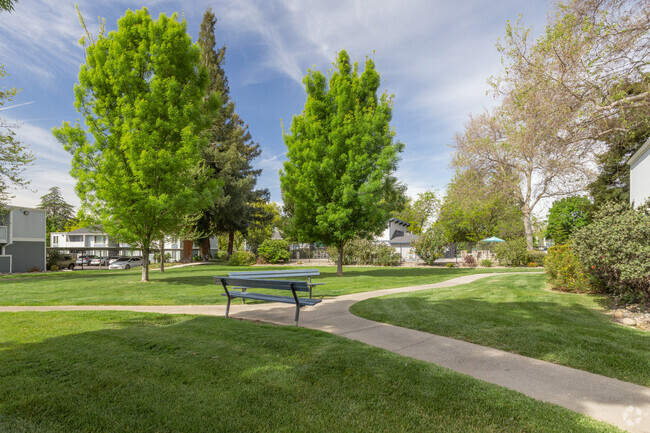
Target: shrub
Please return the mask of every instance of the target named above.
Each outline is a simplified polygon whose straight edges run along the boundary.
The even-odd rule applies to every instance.
[[[476,267],[477,265],[477,261],[475,257],[471,255],[467,255],[463,257],[464,266],[471,267]]]
[[[218,261],[224,261],[222,262],[228,261],[228,256],[227,251],[221,251],[221,250],[216,252],[215,257]]]
[[[153,262],[156,263],[160,263],[160,259],[161,255],[158,251],[158,253],[154,253],[153,258]],[[165,258],[165,262],[169,262],[171,259],[171,254],[169,253],[165,253],[164,258]]]
[[[480,265],[483,267],[491,267],[493,263],[492,260],[486,258],[480,261]]]
[[[635,209],[625,204],[611,203],[603,205],[593,219],[593,223],[575,232],[574,237],[575,253],[587,270],[602,286],[606,293],[624,303],[644,302],[650,305],[650,202],[646,202],[645,206]]]
[[[528,262],[526,266],[529,267],[537,267],[539,266],[537,262]]]
[[[51,265],[50,270],[50,271],[55,272],[60,270],[58,266],[56,265]]]
[[[399,262],[400,258],[393,248],[387,245],[364,239],[357,238],[350,241],[345,245],[343,256],[343,265],[351,265],[353,264],[360,265],[396,266]],[[328,247],[327,251],[332,260],[336,261],[338,256],[338,250],[333,247]]]
[[[446,263],[446,265],[444,265],[448,268],[451,268],[455,266],[454,263]]]
[[[544,264],[547,280],[553,288],[565,291],[578,292],[593,291],[595,287],[589,276],[585,271],[585,267],[581,264],[578,258],[574,253],[572,244],[562,244],[553,246],[549,248]]]
[[[587,197],[573,196],[556,200],[549,211],[546,233],[546,237],[552,239],[556,244],[568,242],[570,236],[574,231],[591,223],[591,202]]]
[[[521,266],[528,262],[527,248],[525,239],[523,238],[516,239],[499,243],[494,246],[494,255],[501,265],[508,266]]]
[[[427,265],[433,265],[436,259],[442,257],[445,248],[447,244],[447,241],[441,226],[436,225],[420,236],[414,244],[414,248],[416,255],[422,259]]]
[[[536,266],[542,266],[544,265],[544,261],[546,257],[546,253],[542,251],[533,250],[529,250],[528,252],[527,250],[527,260],[525,260],[529,263],[536,263]]]
[[[193,256],[192,260],[195,262],[199,262],[202,261],[202,257],[198,255],[197,256]]]
[[[230,257],[228,264],[230,266],[248,266],[256,263],[256,258],[254,254],[248,251],[235,251]]]
[[[289,245],[287,241],[278,239],[267,239],[259,246],[258,251],[259,256],[264,259],[265,262],[270,263],[286,262],[290,260]]]
[[[376,252],[376,258],[374,264],[381,266],[398,266],[400,261],[400,257],[395,250],[391,247],[387,245],[377,245],[375,250]]]
[[[39,272],[42,270],[39,267],[33,266],[29,268],[28,267],[27,272],[31,273],[35,272]]]

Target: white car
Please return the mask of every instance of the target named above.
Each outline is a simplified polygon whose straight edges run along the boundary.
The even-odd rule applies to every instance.
[[[109,265],[109,269],[129,269],[135,267],[142,266],[143,262],[142,257],[122,257]]]
[[[95,257],[90,260],[89,265],[94,266],[103,266],[108,264],[108,258],[106,257]]]

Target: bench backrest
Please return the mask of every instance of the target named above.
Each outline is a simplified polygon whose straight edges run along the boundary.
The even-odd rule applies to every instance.
[[[244,278],[238,278],[215,276],[214,279],[217,284],[224,284],[227,286],[235,286],[243,288],[277,289],[280,290],[292,290],[299,291],[309,292],[309,286],[307,282],[303,281],[275,280],[268,280]]]
[[[229,277],[242,278],[273,278],[296,277],[302,277],[319,276],[320,274],[319,269],[295,269],[293,270],[265,271],[229,272]]]

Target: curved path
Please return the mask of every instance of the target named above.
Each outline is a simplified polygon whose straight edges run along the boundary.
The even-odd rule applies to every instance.
[[[637,385],[567,367],[449,338],[372,321],[355,316],[349,312],[350,306],[359,301],[385,295],[466,284],[493,274],[475,274],[433,284],[382,290],[354,294],[328,299],[313,307],[301,309],[300,326],[324,331],[385,349],[403,355],[433,363],[522,393],[539,400],[550,402],[620,427],[634,433],[650,433],[650,388]],[[225,315],[225,305],[187,305],[183,306],[54,306],[0,307],[0,311],[46,311],[119,310],[176,314]],[[231,305],[231,316],[237,318],[286,325],[292,325],[295,306],[284,304],[259,304]]]

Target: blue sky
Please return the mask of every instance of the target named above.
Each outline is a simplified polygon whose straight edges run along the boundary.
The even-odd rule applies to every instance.
[[[453,174],[448,166],[454,134],[461,130],[469,115],[496,103],[488,94],[487,78],[500,72],[502,66],[495,44],[504,31],[506,20],[515,21],[520,13],[524,22],[538,33],[545,25],[549,3],[543,0],[455,0],[402,1],[366,0],[294,0],[164,1],[76,0],[92,32],[97,33],[97,17],[105,17],[107,30],[114,30],[118,19],[126,10],[147,7],[152,15],[178,13],[185,17],[190,35],[196,41],[203,12],[210,6],[217,16],[217,44],[227,46],[225,67],[237,112],[249,125],[253,138],[261,145],[262,154],[254,164],[264,170],[257,185],[270,189],[272,201],[281,201],[278,173],[286,152],[282,137],[281,121],[289,128],[292,117],[303,109],[306,97],[301,80],[308,68],[329,69],[337,51],[344,49],[362,64],[367,54],[374,59],[382,80],[382,88],[395,96],[392,127],[405,146],[398,172],[399,179],[407,185],[412,196],[429,188],[443,190]],[[74,192],[74,180],[69,176],[70,157],[50,134],[51,127],[79,118],[73,106],[73,88],[84,54],[77,42],[82,35],[72,0],[19,0],[13,13],[0,12],[0,61],[10,75],[0,86],[23,88],[11,108],[0,111],[0,117],[19,124],[16,135],[36,156],[36,162],[24,172],[31,181],[31,191],[17,189],[12,204],[34,207],[51,186],[60,186],[66,201],[78,207],[79,201]]]

